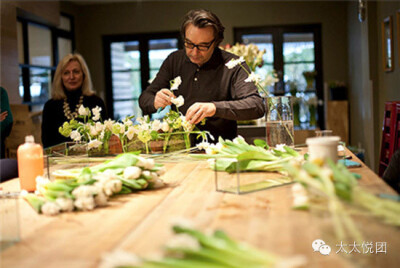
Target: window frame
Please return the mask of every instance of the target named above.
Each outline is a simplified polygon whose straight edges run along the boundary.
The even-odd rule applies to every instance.
[[[289,33],[312,33],[314,36],[314,55],[315,69],[317,73],[315,80],[315,90],[318,100],[324,100],[323,80],[322,51],[322,24],[296,24],[294,25],[275,25],[267,26],[245,27],[233,27],[234,35],[234,43],[238,42],[243,43],[242,35],[255,34],[272,34],[272,39],[274,54],[273,61],[273,66],[279,75],[280,81],[275,87],[275,95],[283,95],[287,92],[278,89],[285,89],[283,78],[284,74],[283,38],[284,34]],[[318,116],[318,125],[323,129],[325,125],[324,114],[324,106],[319,102],[317,106]]]
[[[103,49],[105,86],[106,104],[108,114],[114,116],[114,102],[112,80],[111,53],[111,44],[115,42],[139,41],[140,65],[141,87],[141,92],[146,89],[149,84],[148,81],[150,78],[150,71],[149,52],[148,41],[155,39],[161,39],[176,38],[178,41],[178,49],[183,48],[183,43],[179,31],[175,31],[171,32],[146,33],[136,34],[127,34],[109,35],[105,35],[102,37]]]
[[[52,82],[57,65],[60,59],[58,59],[58,44],[57,40],[59,37],[71,40],[72,51],[75,51],[75,39],[74,20],[73,16],[62,12],[59,14],[70,19],[71,27],[71,31],[67,31],[62,29],[19,16],[17,16],[17,22],[20,22],[22,25],[22,35],[23,51],[24,55],[23,59],[24,63],[19,63],[18,66],[21,71],[22,79],[22,83],[24,90],[24,94],[23,98],[22,103],[29,105],[30,109],[32,109],[32,106],[41,105],[45,102],[32,102],[32,98],[30,90],[30,68],[38,68],[52,71],[51,72],[51,79],[50,83]],[[52,48],[51,50],[53,62],[52,61],[52,66],[43,66],[30,64],[29,46],[28,29],[28,24],[30,24],[50,30],[51,38],[51,44]]]

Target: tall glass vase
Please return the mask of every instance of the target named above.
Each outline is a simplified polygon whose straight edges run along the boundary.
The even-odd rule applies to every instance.
[[[294,146],[294,133],[293,112],[292,97],[288,96],[278,96],[276,97],[268,97],[265,99],[266,109],[266,140],[269,146],[274,147],[278,144],[285,144],[288,146]]]

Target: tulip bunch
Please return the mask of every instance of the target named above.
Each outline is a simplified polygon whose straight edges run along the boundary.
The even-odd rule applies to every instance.
[[[206,151],[206,155],[198,154],[193,154],[192,157],[197,158],[218,159],[218,161],[211,161],[211,168],[221,171],[231,172],[235,172],[239,169],[241,171],[262,171],[279,172],[283,171],[283,165],[291,160],[295,158],[301,161],[302,157],[297,151],[283,144],[279,145],[274,148],[270,148],[264,140],[258,139],[254,141],[255,145],[251,145],[246,142],[243,137],[239,136],[232,141],[219,138],[219,142],[216,144],[210,144],[206,142],[198,144],[198,148]]]
[[[26,194],[24,197],[38,213],[42,213],[48,215],[55,215],[64,211],[66,212],[76,210],[92,210],[96,207],[106,206],[110,197],[117,194],[126,194],[141,190],[163,187],[164,184],[160,177],[165,171],[163,166],[155,163],[153,159],[146,159],[133,153],[124,153],[111,160],[95,166],[78,169],[58,170],[53,173],[56,179],[52,181],[39,176],[36,180],[37,184],[37,194]]]

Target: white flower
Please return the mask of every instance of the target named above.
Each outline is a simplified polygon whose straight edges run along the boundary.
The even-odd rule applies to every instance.
[[[95,205],[100,207],[102,206],[106,206],[108,201],[108,198],[106,194],[102,191],[98,193],[94,198]]]
[[[36,182],[36,189],[40,192],[45,191],[45,185],[48,183],[50,183],[50,180],[41,176],[37,176],[35,180]]]
[[[243,137],[239,135],[237,137],[233,139],[233,143],[238,144],[243,144],[245,141]]]
[[[97,148],[104,143],[102,143],[102,142],[96,139],[93,140],[88,143],[88,149]]]
[[[81,210],[93,210],[95,206],[95,202],[93,196],[89,196],[91,197],[80,197],[76,199],[74,203],[75,207],[76,207]]]
[[[151,130],[156,131],[156,132],[161,129],[161,121],[157,119],[153,121],[152,120],[151,126]]]
[[[248,76],[248,78],[243,81],[248,82],[250,82],[259,83],[261,79],[260,75],[257,74],[253,72]]]
[[[182,82],[181,77],[179,76],[175,78],[172,82],[171,86],[171,90],[177,90],[180,85]]]
[[[164,121],[163,121],[161,125],[161,130],[164,132],[168,132],[169,130],[169,126],[168,122]]]
[[[74,141],[81,141],[81,135],[78,131],[74,130],[75,131],[71,131],[70,138]]]
[[[239,64],[246,61],[243,59],[245,58],[241,57],[237,59],[231,59],[228,63],[224,64],[229,68],[227,69],[232,69],[238,65]]]
[[[166,245],[167,247],[176,248],[183,248],[196,251],[200,249],[200,245],[198,241],[194,238],[188,234],[183,233],[181,234],[180,234],[173,236],[173,238],[168,241]]]
[[[177,98],[173,98],[172,97],[171,102],[177,106],[175,107],[182,107],[180,106],[184,105],[184,99],[182,95],[178,96]]]
[[[99,140],[103,140],[104,139],[105,131],[104,130],[102,131],[101,132],[98,138]]]
[[[109,119],[104,121],[104,125],[107,130],[112,131],[113,125],[115,122],[114,120]]]
[[[105,125],[104,125],[100,122],[96,122],[95,125],[96,131],[99,132],[103,131],[105,129]]]
[[[142,169],[136,166],[131,166],[124,169],[123,175],[125,179],[135,179],[139,178],[142,172]]]
[[[142,264],[142,262],[140,258],[139,258],[135,255],[125,251],[119,250],[118,250],[111,253],[108,253],[102,256],[102,259],[99,268],[105,268],[126,267],[135,266],[140,267]]]
[[[122,181],[118,179],[114,179],[116,180],[111,180],[105,183],[104,186],[103,190],[106,195],[109,196],[114,195],[112,194],[117,193],[121,191],[122,187]]]
[[[153,168],[155,164],[154,159],[147,159],[142,157],[138,157],[138,161],[137,166],[142,167],[144,169],[149,169],[147,170],[153,169]]]
[[[204,142],[204,141],[200,143],[195,146],[200,150],[205,150],[210,147],[210,143],[206,142]]]
[[[82,185],[76,188],[72,191],[72,195],[76,197],[77,198],[82,198],[91,197],[96,194],[98,193],[98,191],[96,187],[91,185]]]
[[[151,181],[153,184],[153,188],[156,189],[163,187],[165,184],[163,181],[164,180],[162,180],[158,178],[159,179],[156,179]]]
[[[185,116],[181,116],[180,119],[181,117],[182,126],[186,132],[189,132],[193,130],[195,126],[196,125],[192,124],[188,121],[187,122]]]
[[[275,147],[275,149],[279,151],[286,152],[286,149],[285,151],[284,146],[286,146],[286,144],[277,144]]]
[[[100,113],[102,110],[102,108],[98,106],[96,106],[96,107],[92,109],[93,117],[92,119],[95,121],[98,121],[99,120],[101,115]]]
[[[55,200],[55,203],[60,207],[61,211],[66,211],[68,212],[73,211],[74,207],[73,202],[73,200],[69,198],[62,198],[60,197]]]
[[[150,179],[151,179],[151,172],[147,170],[146,170],[142,172],[142,175],[147,178]]]
[[[130,126],[126,132],[125,133],[125,134],[129,140],[132,140],[135,133],[135,128],[132,126]]]
[[[82,104],[79,108],[78,113],[79,111],[79,115],[86,116],[90,115],[89,114],[89,109],[84,107]]]
[[[165,175],[166,169],[164,166],[160,167],[156,172],[159,176],[163,175],[164,173]]]
[[[92,136],[93,137],[97,136],[98,132],[99,131],[97,131],[95,126],[90,125],[89,128],[91,137]]]
[[[126,117],[123,121],[123,124],[128,127],[133,125],[133,123],[131,119],[127,118]]]
[[[60,207],[54,202],[47,202],[41,206],[41,210],[44,215],[50,215],[48,216],[57,215],[60,211]]]

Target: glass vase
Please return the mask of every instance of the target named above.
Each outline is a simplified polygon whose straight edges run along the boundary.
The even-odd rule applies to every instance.
[[[274,147],[278,144],[285,144],[288,146],[294,146],[294,131],[293,112],[292,97],[288,96],[278,96],[276,97],[268,97],[265,99],[266,109],[266,140],[269,146]]]

